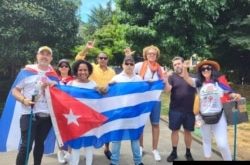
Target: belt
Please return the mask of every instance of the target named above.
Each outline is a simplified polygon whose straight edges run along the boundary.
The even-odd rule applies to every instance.
[[[50,117],[50,114],[46,113],[38,112],[40,113],[36,113],[35,116],[38,117],[42,118],[49,117]]]

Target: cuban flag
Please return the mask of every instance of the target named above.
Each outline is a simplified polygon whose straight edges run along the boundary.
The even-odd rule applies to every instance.
[[[221,96],[221,102],[224,103],[229,102],[231,100],[229,96],[230,95],[228,94],[233,92],[232,88],[230,87],[228,82],[225,76],[226,75],[220,75],[222,76],[218,77],[218,85],[224,90],[228,92],[227,94],[226,92],[223,96],[222,98]]]
[[[19,146],[21,138],[20,126],[21,108],[21,103],[17,101],[16,100],[12,94],[10,89],[10,91],[7,97],[6,101],[1,118],[0,119],[0,152],[5,152],[17,150]],[[38,74],[38,72],[36,69],[35,65],[27,65],[25,68],[21,69],[21,70],[17,76],[17,77],[12,86],[11,89],[17,85],[20,81],[31,76]],[[55,143],[55,137],[54,132],[55,131],[51,130],[46,140],[45,145],[45,153],[51,153],[54,151]],[[58,78],[56,73],[53,69],[52,67],[50,68],[51,72],[47,72],[46,74],[48,78],[54,81],[58,81]]]
[[[143,82],[138,82],[116,83],[109,86],[108,92],[104,95],[102,95],[95,90],[81,88],[69,86],[60,86],[52,87],[46,91],[46,96],[48,97],[54,129],[60,145],[68,145],[75,149],[92,146],[96,148],[100,147],[105,143],[113,141],[130,140],[138,139],[142,133],[145,125],[148,119],[153,106],[160,100],[160,95],[165,84],[161,81],[151,82]]]

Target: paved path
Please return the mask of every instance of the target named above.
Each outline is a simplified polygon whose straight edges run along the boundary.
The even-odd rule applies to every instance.
[[[152,139],[151,132],[151,127],[148,122],[145,128],[144,137],[145,153],[142,160],[145,165],[160,165],[173,164],[166,162],[166,158],[171,151],[172,146],[171,145],[171,132],[168,128],[168,126],[166,122],[162,120],[160,124],[161,131],[160,135],[159,144],[159,151],[163,159],[159,162],[155,162],[151,150],[151,143]],[[120,165],[133,165],[132,153],[129,141],[123,141],[121,148],[121,156]],[[17,152],[9,152],[7,153],[0,153],[0,165],[14,165]],[[103,148],[94,150],[94,156],[93,165],[109,165],[109,160],[107,160],[103,153]],[[201,143],[194,140],[192,144],[191,151],[195,160],[204,160],[202,148]],[[185,160],[184,156],[185,152],[185,146],[183,140],[183,135],[181,132],[179,135],[178,156],[178,160]],[[46,156],[43,157],[42,165],[58,165],[56,154],[52,155]],[[214,160],[223,160],[215,153],[213,153],[212,158]],[[82,155],[81,160],[81,165],[85,165],[84,157]],[[30,156],[30,165],[33,165],[32,160],[32,153]]]

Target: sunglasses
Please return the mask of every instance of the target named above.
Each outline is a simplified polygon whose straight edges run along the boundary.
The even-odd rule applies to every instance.
[[[199,70],[202,72],[203,72],[207,70],[207,71],[211,71],[212,69],[212,67],[210,66],[206,66],[208,67],[203,67]]]
[[[109,58],[107,57],[99,57],[100,60],[107,60]]]
[[[69,68],[69,66],[65,65],[61,65],[60,68]]]
[[[126,65],[129,66],[127,65],[134,66],[134,63],[125,63],[125,65]]]

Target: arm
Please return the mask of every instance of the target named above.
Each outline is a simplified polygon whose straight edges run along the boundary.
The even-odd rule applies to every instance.
[[[83,50],[78,53],[75,58],[75,61],[80,60],[84,60],[89,50],[90,49],[94,47],[94,41],[88,41],[86,45]]]
[[[172,85],[170,85],[169,80],[169,76],[172,75],[172,71],[167,71],[169,72],[164,72],[164,78],[163,79],[165,83],[165,89],[163,89],[167,92],[170,92],[172,88]]]
[[[184,66],[183,69],[183,78],[190,86],[195,87],[196,87],[195,80],[194,82],[193,78],[190,77],[188,71],[187,70],[187,66]]]
[[[16,87],[12,89],[12,94],[16,99],[16,100],[20,102],[26,106],[30,106],[31,105],[35,103],[30,100],[31,99],[25,98],[25,96],[23,96],[22,92],[21,94],[21,89]]]

